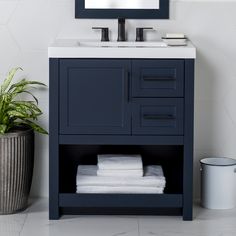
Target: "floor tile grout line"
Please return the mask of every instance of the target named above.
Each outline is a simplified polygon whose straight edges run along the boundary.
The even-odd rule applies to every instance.
[[[28,217],[28,213],[27,213],[24,220],[23,224],[19,233],[19,236],[20,236],[23,230],[26,223]]]
[[[139,217],[137,217],[138,229],[138,236],[142,236],[140,234],[140,221]]]

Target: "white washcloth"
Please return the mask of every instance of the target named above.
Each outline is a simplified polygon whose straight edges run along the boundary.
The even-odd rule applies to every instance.
[[[98,169],[97,172],[97,176],[110,177],[125,177],[123,176],[128,177],[143,177],[143,169],[135,170],[108,170]]]
[[[95,165],[79,165],[77,169],[77,171],[76,184],[82,186],[128,186],[149,187],[159,187],[164,188],[166,184],[166,181],[163,172],[162,167],[157,165],[152,165],[144,167],[144,176],[142,177],[109,177],[97,176],[97,166]]]
[[[147,187],[143,187],[119,186],[115,187],[107,186],[77,186],[77,193],[112,193],[131,194],[162,194],[164,189],[164,188]]]
[[[139,170],[143,168],[141,155],[133,155],[113,154],[104,154],[102,155],[98,155],[98,169],[101,170]]]

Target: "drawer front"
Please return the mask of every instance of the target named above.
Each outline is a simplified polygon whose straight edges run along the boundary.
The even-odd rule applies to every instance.
[[[183,104],[184,100],[181,98],[159,98],[153,99],[146,98],[144,99],[133,99],[132,112],[132,134],[135,135],[183,135],[183,120],[184,111]]]
[[[132,65],[132,96],[135,97],[183,97],[184,93],[184,60],[133,60]]]

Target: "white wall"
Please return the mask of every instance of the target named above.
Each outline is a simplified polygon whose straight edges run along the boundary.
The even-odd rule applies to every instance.
[[[148,32],[148,39],[158,38],[158,33],[173,32],[185,32],[196,46],[198,50],[196,65],[195,134],[195,196],[199,195],[198,186],[199,158],[211,155],[226,156],[236,158],[236,37],[236,1],[209,1],[176,0],[171,3],[171,20],[127,20],[127,26],[129,30],[129,39],[135,39],[135,26],[153,26],[158,32]],[[10,68],[14,66],[21,66],[25,69],[22,75],[27,75],[30,79],[39,80],[48,84],[48,69],[47,46],[56,38],[94,38],[99,39],[99,34],[91,30],[91,26],[109,26],[112,31],[112,38],[117,39],[117,20],[74,20],[74,0],[0,0],[0,75],[1,80]],[[48,137],[36,135],[36,156],[32,195],[48,196]],[[44,115],[40,120],[41,124],[48,128],[48,91],[37,92]]]

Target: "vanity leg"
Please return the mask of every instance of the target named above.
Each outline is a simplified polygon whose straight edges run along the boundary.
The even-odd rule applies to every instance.
[[[53,141],[50,137],[50,149],[49,154],[50,152],[49,164],[50,168],[49,179],[49,219],[52,220],[59,219],[60,215],[59,208],[59,161],[58,154],[59,156],[58,145],[55,145],[55,137]]]
[[[184,172],[183,185],[184,183],[183,190],[183,220],[187,221],[191,221],[193,218],[192,214],[193,202],[193,171],[192,162],[193,164],[192,158],[192,154],[191,145],[188,141],[187,143],[189,143],[187,147],[185,142],[184,153]]]
[[[183,185],[184,183],[183,190],[183,220],[190,221],[193,219],[192,213],[193,205],[193,161],[192,156],[193,158],[192,149],[192,144],[190,143],[191,141],[190,140],[185,142],[184,153],[184,170]]]
[[[59,115],[58,101],[59,85],[59,77],[58,73],[59,65],[59,60],[51,57],[50,62],[49,68],[50,78],[49,84],[50,83],[49,90],[50,88],[49,95],[49,108],[50,106],[49,113],[49,153],[49,219],[59,219],[60,215],[59,208],[59,146],[58,129],[59,123],[58,119]]]
[[[59,219],[60,215],[59,208],[59,187],[58,180],[59,182],[59,177],[58,172],[59,174],[58,168],[56,167],[58,162],[57,159],[56,154],[55,156],[51,154],[50,155],[50,159],[49,163],[50,167],[49,180],[49,218],[50,220],[54,220]],[[50,145],[50,149],[53,149],[51,143]],[[50,150],[50,152],[53,152],[53,150]],[[52,158],[56,157],[55,158],[55,159]]]
[[[190,59],[186,59],[185,62],[185,114],[184,131],[185,129],[184,138],[184,148],[183,171],[183,220],[192,220],[193,216],[192,217],[193,199],[193,147],[194,125],[194,70],[194,60]]]
[[[59,207],[52,203],[50,203],[49,206],[49,220],[58,220],[60,218]]]

